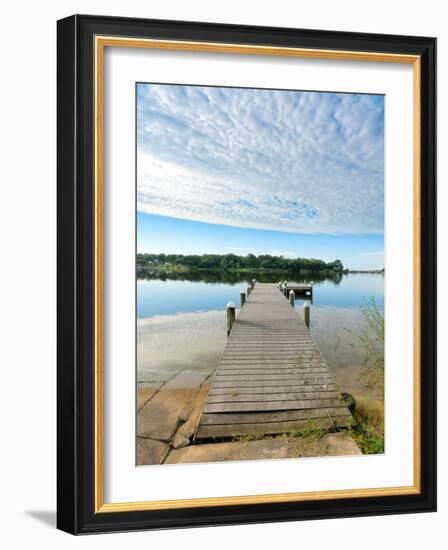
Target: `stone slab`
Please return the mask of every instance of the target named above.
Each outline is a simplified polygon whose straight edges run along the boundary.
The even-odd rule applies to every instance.
[[[201,385],[209,374],[207,371],[197,370],[199,371],[189,370],[180,373],[166,383],[156,395],[144,404],[137,414],[137,435],[166,441],[170,441],[185,417],[185,412],[188,408],[200,389]]]
[[[193,445],[176,450],[172,450],[165,461],[166,464],[192,463],[274,459],[327,456],[349,456],[362,454],[355,442],[348,434],[342,433],[327,434],[320,438],[287,438],[269,439],[241,442],[212,443]]]
[[[161,464],[167,455],[170,448],[168,444],[155,440],[138,437],[137,440],[137,465],[152,465]]]
[[[143,384],[138,384],[137,389],[137,410],[141,409],[143,405],[145,405],[163,385],[163,382],[158,382],[147,386]]]

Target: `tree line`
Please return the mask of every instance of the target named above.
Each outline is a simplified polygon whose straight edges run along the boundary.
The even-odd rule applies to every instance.
[[[319,259],[295,258],[286,258],[282,256],[258,255],[249,254],[245,256],[230,254],[221,255],[217,254],[194,255],[137,253],[137,270],[154,269],[161,269],[180,268],[192,270],[218,270],[222,271],[253,270],[277,270],[293,272],[304,271],[327,271],[340,272],[345,270],[341,260],[337,259],[331,262],[325,262]]]

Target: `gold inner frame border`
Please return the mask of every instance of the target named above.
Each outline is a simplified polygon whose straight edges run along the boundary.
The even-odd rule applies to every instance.
[[[94,289],[95,298],[94,395],[95,400],[94,445],[95,452],[94,481],[95,490],[94,505],[95,513],[103,513],[207,507],[324,500],[421,494],[421,427],[420,418],[421,396],[420,378],[421,360],[420,323],[421,223],[420,207],[421,199],[421,56],[388,53],[267,46],[190,41],[148,39],[107,36],[96,36],[94,43],[95,69],[95,172],[94,176],[95,198],[95,266]],[[413,331],[414,335],[413,364],[413,407],[414,441],[413,456],[414,460],[413,485],[408,486],[289,493],[235,496],[114,503],[104,503],[104,53],[106,47],[137,48],[217,53],[295,57],[319,59],[413,64],[413,197],[414,201],[413,222],[413,246],[414,254],[413,277]]]

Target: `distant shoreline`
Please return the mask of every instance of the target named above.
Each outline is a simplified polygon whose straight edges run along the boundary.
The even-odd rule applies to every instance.
[[[345,270],[344,273],[357,274],[384,274],[385,272],[385,268],[381,268],[383,269],[367,270]]]
[[[275,256],[267,254],[257,256],[250,254],[245,256],[233,254],[204,254],[200,255],[194,254],[190,255],[158,253],[137,253],[136,260],[137,274],[152,273],[156,272],[177,274],[184,273],[216,272],[239,273],[278,273],[280,277],[284,275],[322,275],[339,276],[343,274],[353,273],[368,274],[384,274],[384,269],[365,270],[349,269],[339,259],[329,262],[314,258],[287,258],[283,256]]]
[[[137,271],[148,269],[160,269],[174,271],[193,271],[197,270],[253,272],[271,272],[275,271],[289,273],[323,273],[327,272],[340,273],[345,269],[340,259],[328,262],[315,258],[287,258],[283,256],[274,256],[269,254],[257,255],[249,254],[245,256],[233,254],[192,254],[188,255],[178,254],[167,254],[137,253],[136,261],[137,265]]]
[[[224,272],[233,273],[277,273],[281,272],[288,275],[311,275],[315,274],[326,275],[353,274],[384,274],[386,269],[366,270],[355,270],[345,269],[338,271],[327,269],[314,270],[303,268],[297,270],[291,269],[255,268],[229,268],[222,270],[217,268],[199,267],[190,268],[186,266],[163,264],[164,265],[142,266],[137,265],[137,274],[144,274],[145,272],[170,274],[195,273],[207,272],[212,273]]]

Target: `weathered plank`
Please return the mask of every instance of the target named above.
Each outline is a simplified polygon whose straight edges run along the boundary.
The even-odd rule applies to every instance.
[[[320,418],[328,419],[338,417],[346,417],[351,415],[347,409],[335,408],[316,408],[314,409],[290,410],[270,412],[222,413],[223,414],[204,414],[203,419],[203,425],[218,425],[227,424],[250,423],[256,424],[261,423],[283,422],[297,420],[312,420]]]
[[[225,349],[216,371],[195,438],[230,437],[237,435],[285,433],[307,427],[311,421],[321,427],[346,426],[352,416],[340,396],[339,390],[324,359],[304,322],[278,289],[277,285],[257,283],[233,324]]]
[[[272,374],[289,372],[296,374],[308,374],[325,372],[328,373],[325,369],[325,365],[318,365],[311,367],[292,365],[246,365],[240,368],[236,365],[231,365],[225,367],[221,366],[219,370],[219,374],[232,374],[233,372],[243,374],[252,374],[258,373],[265,374],[272,373]],[[216,375],[218,375],[217,371]]]
[[[346,427],[350,425],[349,416],[327,418],[320,418],[312,420],[296,420],[288,422],[253,423],[241,424],[213,425],[209,426],[200,424],[196,437],[202,439],[223,437],[227,438],[250,434],[255,435],[288,433],[310,428],[311,427],[319,429],[330,429],[334,427]]]
[[[260,367],[263,365],[276,365],[280,366],[284,365],[289,366],[287,365],[299,366],[304,364],[313,366],[322,364],[326,366],[326,363],[321,359],[314,358],[308,359],[300,358],[302,359],[289,359],[285,360],[281,359],[278,359],[274,361],[270,360],[237,359],[233,359],[229,360],[222,358],[221,361],[220,366],[230,366],[234,365],[243,366],[241,365]]]
[[[302,400],[280,401],[239,402],[223,403],[209,403],[208,400],[204,410],[205,413],[212,413],[238,411],[264,411],[271,410],[273,411],[282,410],[316,408],[329,407],[336,407],[340,406],[346,408],[344,404],[337,399],[304,399]]]
[[[280,352],[270,351],[265,353],[259,349],[257,351],[251,352],[241,352],[227,353],[223,355],[223,359],[229,360],[230,359],[239,359],[243,360],[249,358],[253,360],[261,359],[265,359],[270,360],[274,362],[278,359],[284,359],[297,360],[297,353],[303,353],[303,351],[299,350],[295,353],[291,352]],[[310,357],[314,357],[317,358],[318,356],[314,353],[310,353]]]
[[[217,373],[217,374],[214,380],[217,382],[228,382],[235,381],[240,382],[285,381],[292,381],[310,378],[317,379],[321,378],[324,379],[328,378],[327,373],[323,372],[324,373],[302,374],[273,374],[265,375],[261,373],[257,375],[250,375],[242,374],[244,375],[233,374],[228,376]]]
[[[222,388],[212,388],[209,393],[210,396],[217,395],[231,395],[250,394],[254,393],[265,394],[286,393],[324,391],[338,391],[336,384],[322,384],[320,385],[313,385],[279,386],[257,387]]]
[[[306,374],[313,373],[328,372],[324,366],[318,366],[309,368],[305,367],[291,366],[289,367],[271,366],[266,365],[265,368],[261,367],[245,367],[240,369],[233,367],[226,367],[224,368],[221,366],[217,375],[229,375],[238,373],[241,374],[254,374],[254,372],[261,374]]]
[[[265,394],[250,394],[250,397],[246,394],[219,395],[209,396],[207,401],[209,404],[225,402],[247,402],[278,401],[300,400],[311,399],[338,399],[340,394],[337,390],[332,392],[303,392],[297,393],[291,392],[287,393]]]
[[[212,388],[231,388],[238,387],[236,388],[252,387],[250,388],[261,387],[286,386],[299,385],[334,384],[334,379],[330,376],[323,378],[317,378],[313,377],[301,379],[294,378],[286,380],[256,381],[258,382],[250,381],[215,381],[214,380]]]

